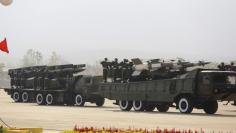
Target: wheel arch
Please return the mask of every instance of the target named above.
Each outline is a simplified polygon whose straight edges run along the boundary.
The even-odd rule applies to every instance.
[[[176,103],[177,104],[180,99],[180,98],[184,97],[188,97],[194,100],[195,98],[196,97],[192,94],[190,93],[182,93],[174,97],[174,103]]]

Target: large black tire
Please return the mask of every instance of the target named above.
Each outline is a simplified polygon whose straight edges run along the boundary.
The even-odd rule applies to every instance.
[[[125,100],[125,101],[120,100],[119,102],[119,106],[122,111],[130,111],[132,107],[132,102],[130,101]]]
[[[159,104],[161,105],[157,105],[157,107],[156,107],[159,112],[167,112],[169,109],[169,105],[165,104]]]
[[[155,105],[149,104],[147,104],[145,108],[145,111],[150,112],[154,111],[155,107]]]
[[[84,106],[85,102],[85,101],[82,95],[78,94],[77,93],[74,99],[75,105],[78,106]]]
[[[47,105],[52,105],[56,103],[55,101],[55,97],[53,96],[54,95],[50,93],[46,95],[45,101]]]
[[[144,111],[146,106],[146,102],[144,101],[134,101],[132,102],[133,108],[135,111]]]
[[[23,92],[21,96],[22,100],[22,102],[27,103],[25,102],[29,102],[29,96],[28,92]]]
[[[15,91],[12,95],[12,99],[13,97],[14,102],[21,102],[22,101],[20,93],[16,91],[16,93]]]
[[[192,98],[188,97],[181,97],[179,100],[177,106],[178,104],[178,108],[181,113],[191,113],[193,109],[193,107],[194,107]]]
[[[218,104],[216,100],[212,101],[206,101],[204,104],[203,109],[205,113],[210,114],[215,114],[217,112],[218,108]]]
[[[96,103],[97,106],[100,107],[104,105],[105,101],[105,99],[103,98],[98,98],[95,103]]]
[[[36,103],[39,105],[45,105],[45,98],[42,93],[38,93],[36,96]]]

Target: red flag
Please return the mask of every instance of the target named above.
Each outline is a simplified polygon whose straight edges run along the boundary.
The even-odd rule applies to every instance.
[[[4,52],[9,53],[7,45],[7,41],[6,38],[1,42],[0,43],[0,50],[2,50]]]

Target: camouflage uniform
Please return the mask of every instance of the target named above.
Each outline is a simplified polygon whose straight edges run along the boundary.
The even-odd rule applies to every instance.
[[[219,65],[218,66],[219,70],[224,71],[226,70],[224,62],[223,62]]]
[[[123,82],[127,82],[128,78],[128,60],[126,59],[124,59],[123,62],[120,63],[121,69],[121,70],[122,76],[121,74],[122,80]]]
[[[109,63],[106,57],[104,60],[104,61],[101,62],[103,69],[103,78],[104,82],[107,82],[108,73],[109,67]]]
[[[235,67],[233,62],[231,62],[230,67],[231,65],[230,70],[231,71],[236,71],[236,65]]]
[[[133,64],[134,66],[133,62],[128,62],[127,73],[127,77],[129,81],[131,77],[133,72]]]
[[[119,74],[119,65],[118,60],[116,57],[115,59],[112,63],[113,77],[113,82],[116,82]]]

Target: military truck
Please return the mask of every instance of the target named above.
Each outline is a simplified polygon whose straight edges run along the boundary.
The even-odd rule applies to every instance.
[[[91,76],[79,75],[77,74],[85,70],[84,67],[86,66],[83,64],[77,65],[69,64],[64,65],[46,66],[35,66],[22,68],[12,69],[8,70],[11,80],[11,88],[5,90],[12,98],[16,102],[35,102],[40,105],[48,104],[46,105],[61,104],[83,106],[85,102],[96,103],[97,106],[102,106],[104,103],[104,98],[97,94],[99,84],[102,80],[102,76]]]
[[[166,76],[163,78],[153,79],[149,79],[141,81],[137,80],[137,81],[114,83],[115,82],[104,83],[99,86],[99,91],[102,96],[112,100],[117,100],[116,104],[119,106],[122,111],[128,111],[132,108],[136,111],[153,111],[156,107],[159,112],[164,112],[168,111],[169,107],[176,107],[182,113],[192,113],[193,108],[202,109],[208,114],[213,114],[217,112],[218,106],[218,100],[223,101],[232,101],[236,100],[236,72],[232,71],[222,71],[218,69],[205,69],[197,68],[193,70],[189,71],[181,72],[183,70],[180,66],[179,72],[168,70],[172,78],[166,78],[170,76]],[[162,74],[167,72],[163,70]],[[158,71],[155,72],[157,75]],[[159,68],[162,70],[164,68]]]

